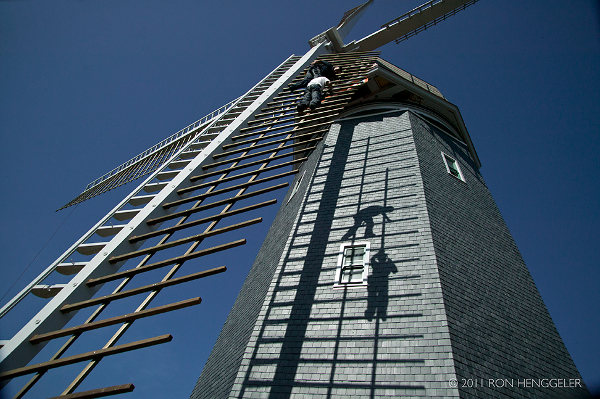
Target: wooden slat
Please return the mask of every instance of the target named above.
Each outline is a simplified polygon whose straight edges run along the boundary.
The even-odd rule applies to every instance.
[[[271,114],[275,112],[279,112],[290,111],[296,113],[296,108],[297,102],[291,101],[287,105],[283,103],[278,105],[269,105],[261,109],[261,112],[255,115],[255,117],[259,117]],[[342,102],[347,102],[351,96],[351,92],[343,95],[338,95],[334,97],[329,97],[325,99],[322,104],[324,106],[334,105],[338,104]]]
[[[286,118],[282,122],[289,122],[304,119],[311,114],[299,116],[295,111],[295,108],[291,108],[287,110],[282,112],[278,115],[274,115],[278,112],[272,112],[269,114],[273,116],[262,118],[257,118],[253,120],[248,122],[248,126],[253,126],[258,124],[270,122],[277,119]],[[319,106],[318,110],[325,112],[333,112],[339,109],[339,104],[333,104],[330,103],[326,104],[322,104],[322,106]]]
[[[63,312],[68,312],[103,303],[124,298],[142,293],[161,289],[170,286],[209,276],[226,271],[226,267],[222,266],[217,268],[212,269],[192,274],[177,278],[139,287],[132,289],[87,300],[65,305],[59,309]],[[183,262],[203,255],[199,251],[163,261],[168,264]],[[245,244],[245,240],[237,240],[238,245]]]
[[[51,399],[89,399],[110,396],[124,393],[128,393],[133,391],[135,387],[133,384],[124,384],[120,385],[86,391],[75,393],[57,396],[50,398]]]
[[[261,159],[243,164],[241,164],[224,169],[217,170],[212,172],[207,172],[202,174],[203,177],[208,177],[237,170],[244,169],[248,167],[257,165],[265,163],[269,163],[276,160],[304,153],[310,151],[315,148],[314,146],[312,147],[308,147],[301,150],[291,152],[271,157]]]
[[[329,130],[329,125],[325,129],[321,129],[316,131],[297,135],[296,134],[291,137],[288,137],[281,139],[269,141],[269,142],[241,148],[220,153],[214,154],[213,157],[215,159],[246,151],[267,147],[275,144],[287,142],[293,140],[302,139],[324,133]],[[278,137],[286,133],[277,134]],[[248,141],[251,143],[255,142],[255,140]],[[323,138],[320,135],[319,138]]]
[[[283,92],[273,99],[261,109],[261,113],[265,109],[283,105],[283,104],[296,102],[302,98],[303,94],[302,89],[298,89],[293,92]],[[346,96],[349,94],[344,91],[336,93],[334,93],[338,96]],[[328,98],[332,98],[330,95]]]
[[[231,191],[238,189],[250,187],[250,186],[274,180],[291,175],[297,173],[297,170],[292,170],[275,175],[264,178],[246,182],[216,190],[211,191],[191,197],[186,198],[173,202],[177,202],[177,205],[192,201],[201,199]],[[182,194],[193,191],[198,190],[197,186],[192,186],[180,190],[177,194]]]
[[[277,96],[270,101],[261,111],[267,107],[280,106],[287,103],[299,101],[304,95],[303,88],[299,88],[292,92],[286,91],[282,92]],[[354,75],[349,82],[341,83],[334,81],[332,83],[332,87],[333,93],[324,98],[329,100],[340,97],[347,97],[349,93],[347,93],[347,89],[353,86],[353,80],[357,79]],[[326,102],[329,103],[330,101]]]
[[[346,94],[344,89],[347,89],[353,86],[354,84],[353,80],[357,79],[354,75],[346,79],[342,78],[334,81],[331,81],[333,93],[329,98],[334,97],[338,95]],[[303,93],[298,91],[303,88],[299,88],[292,92],[283,92],[272,100],[270,104],[273,102],[279,102],[296,101],[300,99],[303,95]],[[338,93],[335,92],[337,89]],[[342,92],[338,91],[342,90]],[[350,80],[350,82],[347,81]]]
[[[223,165],[229,163],[237,162],[246,159],[275,152],[279,152],[283,150],[293,148],[300,145],[305,144],[313,143],[319,140],[314,138],[309,140],[301,141],[288,145],[278,147],[258,152],[252,153],[218,162],[203,166],[203,169],[208,169],[214,167]],[[248,150],[254,149],[254,147],[249,147]]]
[[[264,107],[259,111],[264,112],[273,109],[275,109],[286,106],[295,105],[301,96],[298,96],[298,98],[294,98],[286,99],[278,101],[275,100],[270,102],[267,106]],[[344,91],[343,93],[338,93],[338,95],[333,98],[331,96],[328,101],[323,101],[323,104],[327,104],[330,101],[334,99],[343,99],[347,100],[351,97],[352,93]]]
[[[288,134],[292,134],[308,132],[314,130],[319,127],[327,126],[331,124],[331,120],[327,122],[321,123],[301,128],[285,131],[280,132],[267,135],[253,139],[241,141],[234,143],[226,144],[221,147],[224,149],[231,148],[239,146],[246,144],[251,144]],[[261,133],[260,131],[255,134]]]
[[[307,119],[301,122],[296,123],[289,125],[274,127],[268,130],[268,132],[275,132],[280,130],[289,129],[295,127],[299,129],[305,128],[306,126],[315,122],[324,121],[333,121],[337,115],[333,114],[335,115],[331,115],[320,117]],[[233,136],[231,139],[235,141],[243,138],[255,136],[261,133],[266,133],[261,130],[256,130],[249,133],[239,134],[237,136]],[[262,127],[258,126],[247,130],[262,129]],[[343,109],[345,107],[340,107],[339,110]],[[225,148],[225,146],[222,147]]]
[[[31,337],[29,341],[34,344],[57,338],[71,335],[116,324],[133,321],[138,319],[155,315],[196,305],[201,303],[201,297],[197,297],[186,300],[136,312],[110,318],[63,329],[41,334],[37,334]]]
[[[146,248],[110,258],[108,262],[113,263],[137,257],[142,255],[156,252],[194,241],[198,241],[205,238],[221,234],[262,222],[262,218],[259,217],[235,224],[212,230],[188,237]]]
[[[145,272],[166,266],[172,263],[165,263],[165,261],[161,261],[159,262],[139,267],[97,278],[88,280],[85,285],[92,286],[119,279],[133,276],[137,274]],[[196,254],[202,253],[202,255],[206,255],[232,248],[231,243],[227,243],[201,250],[196,252]]]
[[[111,355],[142,348],[168,342],[172,340],[172,336],[169,334],[159,336],[108,348],[57,359],[32,365],[10,370],[0,373],[0,380],[5,380],[20,376],[43,371],[92,359],[96,359]]]
[[[338,106],[332,109],[323,109],[322,107],[318,107],[309,114],[305,114],[294,118],[281,121],[275,118],[262,124],[241,129],[240,132],[254,132],[259,129],[269,128],[269,131],[273,131],[280,129],[296,127],[300,127],[311,123],[319,118],[315,118],[316,115],[324,117],[326,116],[334,119],[345,106],[343,103],[342,106]],[[247,133],[245,134],[241,134],[233,137],[234,140],[245,137],[249,137],[258,133]],[[278,125],[284,126],[274,127]],[[262,133],[262,130],[258,131]],[[286,125],[282,124],[288,123]]]
[[[132,243],[175,231],[211,221],[231,216],[248,211],[256,209],[276,203],[277,199],[272,199],[264,202],[217,214],[178,225],[147,233],[137,236],[133,236],[129,239]],[[148,224],[156,224],[169,219],[184,216],[188,216],[194,213],[201,211],[200,207],[196,208],[193,208],[183,211],[153,219],[147,221]]]
[[[199,205],[193,209],[200,209],[204,210],[212,208],[240,200],[249,198],[258,195],[262,194],[262,190],[257,190],[252,192],[241,194],[237,196],[220,200],[205,204]],[[179,205],[187,202],[187,198],[182,199],[168,203],[163,204],[163,208],[167,209],[167,208]],[[200,188],[208,186],[215,186],[224,181],[221,180],[217,181],[202,183],[193,187]],[[250,173],[257,176],[261,173],[259,172],[267,171],[267,168]],[[236,175],[227,180],[228,181],[235,180],[239,177]],[[241,177],[245,177],[240,175],[239,175]]]
[[[109,396],[132,392],[135,387],[133,384],[124,384],[120,385],[86,391],[75,393],[57,396],[50,398],[51,399],[89,399]]]

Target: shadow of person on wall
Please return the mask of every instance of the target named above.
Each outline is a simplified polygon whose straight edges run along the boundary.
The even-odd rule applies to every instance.
[[[367,291],[368,291],[367,306],[365,313],[365,317],[370,321],[375,317],[385,321],[387,317],[388,298],[389,274],[399,271],[394,263],[387,255],[382,248],[371,258],[371,273],[368,278]]]
[[[354,220],[354,225],[346,232],[342,238],[342,240],[346,240],[356,236],[357,231],[363,224],[366,225],[364,238],[376,237],[373,232],[374,223],[373,218],[381,213],[385,221],[391,221],[386,213],[394,211],[394,207],[388,206],[373,205],[360,210],[353,216]]]

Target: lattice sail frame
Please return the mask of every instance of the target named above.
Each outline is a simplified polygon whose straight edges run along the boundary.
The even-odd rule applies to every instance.
[[[244,95],[230,102],[215,110],[163,140],[140,154],[89,183],[83,192],[63,206],[60,210],[80,203],[147,175],[153,172],[162,166],[171,158],[179,153],[181,149],[192,141],[195,141],[198,150],[202,144],[208,144],[228,122],[227,116],[231,116],[234,112],[226,112],[251,97],[252,89]],[[260,81],[255,87],[259,86],[264,81]]]
[[[104,356],[169,342],[172,337],[167,334],[118,345],[118,341],[137,319],[199,304],[201,298],[191,298],[166,305],[150,308],[150,304],[163,288],[224,272],[226,267],[222,266],[179,277],[173,277],[186,261],[246,244],[241,229],[261,222],[262,218],[249,218],[236,223],[217,226],[223,219],[273,205],[278,201],[274,198],[258,201],[261,197],[285,188],[334,121],[352,99],[377,60],[377,53],[325,54],[325,44],[315,47],[302,57],[291,56],[218,118],[210,121],[194,139],[181,147],[164,166],[157,170],[58,259],[35,281],[20,294],[24,295],[35,290],[53,291],[54,296],[0,351],[0,361],[3,368],[0,378],[2,385],[17,376],[34,374],[15,397],[22,398],[48,370],[75,363],[87,362],[79,374],[58,397],[100,397],[133,390],[133,384],[115,385],[92,391],[73,393]],[[301,92],[290,93],[287,84],[303,76],[305,68],[318,56],[344,68],[338,79],[333,82],[333,94],[325,99],[320,107],[309,113],[298,116],[296,104]],[[62,356],[83,333],[108,326],[119,327],[102,348],[66,357]],[[148,293],[133,313],[101,319],[101,314],[111,302],[141,293]],[[27,365],[48,341],[62,337],[69,337],[62,347],[45,362]],[[161,281],[132,288],[126,288],[135,277],[151,270],[168,268]],[[65,284],[42,286],[43,280],[56,272],[76,275]],[[88,311],[86,321],[80,325],[63,328],[75,312]],[[235,233],[240,237],[214,245],[204,243],[208,237],[219,237],[224,233]],[[120,281],[110,295],[94,296],[103,283]],[[77,262],[66,261],[76,252],[88,258]],[[168,249],[167,259],[161,259],[160,254]],[[97,241],[97,236],[110,239],[102,242]],[[247,199],[252,204],[239,206]],[[208,142],[204,137],[215,137]],[[115,266],[124,271],[115,272]]]

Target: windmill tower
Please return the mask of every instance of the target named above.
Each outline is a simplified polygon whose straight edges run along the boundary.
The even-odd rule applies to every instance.
[[[323,244],[335,243],[340,266],[328,285],[351,302],[365,292],[376,332],[388,328],[381,324],[398,316],[392,314],[389,294],[393,287],[387,284],[388,299],[382,294],[385,279],[368,280],[376,270],[390,268],[388,275],[400,272],[399,259],[400,253],[384,251],[398,227],[396,213],[404,204],[393,202],[404,196],[422,198],[417,213],[428,215],[411,225],[414,215],[406,216],[406,231],[426,231],[429,219],[444,218],[429,211],[429,203],[439,191],[427,191],[438,176],[427,176],[424,169],[406,178],[397,169],[415,167],[396,158],[388,168],[372,170],[381,149],[381,135],[397,133],[397,129],[375,135],[352,127],[383,118],[386,123],[412,132],[412,138],[391,136],[398,145],[429,147],[419,141],[427,134],[450,147],[439,153],[446,174],[467,184],[464,162],[475,176],[480,163],[456,107],[446,103],[437,89],[377,57],[372,51],[389,40],[406,37],[425,26],[438,21],[471,2],[429,2],[417,11],[389,23],[379,34],[348,46],[342,43],[343,33],[364,5],[351,11],[339,26],[316,37],[309,52],[301,57],[292,56],[244,95],[90,184],[69,206],[144,175],[147,171],[156,170],[135,190],[2,310],[9,311],[23,295],[33,292],[53,298],[23,329],[3,346],[4,380],[22,375],[35,374],[24,386],[24,393],[44,374],[62,365],[89,360],[87,366],[64,391],[64,397],[74,391],[101,359],[111,354],[166,342],[171,336],[159,336],[121,344],[117,342],[136,319],[200,303],[197,298],[153,308],[148,307],[160,289],[225,271],[221,266],[179,277],[174,276],[185,262],[244,245],[243,230],[261,221],[259,216],[251,213],[276,203],[268,195],[287,186],[283,179],[295,176],[264,248],[289,243],[288,247],[265,249],[258,256],[256,271],[264,261],[278,267],[264,284],[286,272],[277,252],[292,251],[297,235],[306,234],[299,219],[318,203],[333,203],[309,197],[318,195],[319,173],[326,175],[324,192],[335,202],[344,187],[346,169],[334,169],[344,165],[362,170],[352,208],[338,237],[313,234],[308,241],[314,263],[323,262],[332,250]],[[295,115],[296,96],[284,88],[317,57],[344,66],[344,73],[335,85],[334,94],[315,112],[302,116]],[[378,394],[375,389],[396,389],[420,395],[425,390],[448,390],[448,396],[459,391],[417,380],[420,384],[394,384],[381,386],[379,378],[411,371],[413,376],[428,374],[423,370],[440,367],[434,375],[463,376],[466,370],[452,370],[447,357],[406,359],[416,364],[407,368],[402,358],[403,372],[379,373],[377,367],[398,368],[382,356],[378,344],[371,347],[369,375],[370,395]],[[453,258],[453,253],[438,255],[434,244],[442,239],[432,235],[419,241],[418,265],[430,267],[417,276],[430,291],[401,293],[416,304],[420,295],[436,300],[438,313],[423,314],[418,309],[406,317],[438,318],[445,312],[439,301],[443,296],[442,262]],[[311,340],[300,337],[294,341],[283,337],[287,364],[266,365],[266,375],[275,367],[273,379],[290,391],[297,389],[294,381],[301,368],[324,363],[324,358],[301,366],[302,350],[296,343]],[[110,325],[122,326],[99,351],[82,353],[64,358],[63,354],[82,333]],[[241,396],[253,389],[286,395],[256,383],[251,374],[265,364],[259,354],[264,342],[258,342],[249,358],[244,358],[234,377]],[[139,293],[149,293],[134,312],[101,320],[101,313],[109,303]],[[25,366],[46,341],[71,337],[49,360]],[[306,303],[291,304],[290,317],[299,324],[286,330],[290,335],[311,330],[313,321],[296,317],[306,311]],[[447,354],[453,350],[452,334],[463,336],[463,331],[454,331],[439,324],[431,331]],[[330,210],[316,209],[322,218],[313,221],[316,234],[337,230]],[[333,381],[325,388],[329,395],[352,386],[336,386],[336,373],[349,367],[330,366],[317,372]],[[131,289],[125,286],[135,277],[158,271],[170,270],[151,283]],[[398,334],[398,342],[414,339],[408,346],[423,347],[433,339],[419,332],[413,334]],[[84,324],[62,328],[76,310],[95,307]],[[301,275],[302,283],[316,301],[321,275]],[[64,284],[43,285],[46,276],[56,271],[75,275]],[[131,385],[117,385],[86,394],[99,396],[132,389]],[[364,264],[345,268],[344,263],[348,249],[352,258],[362,257]],[[383,197],[372,200],[373,189],[366,189],[373,174],[381,185],[374,190]],[[365,215],[369,201],[381,202],[382,212]],[[398,192],[398,181],[407,178],[407,185],[421,191]],[[120,282],[109,294],[96,293],[105,283]],[[333,343],[336,354],[349,340],[341,336]],[[253,300],[260,306],[278,287]],[[261,327],[257,340],[265,340],[267,327]],[[420,161],[426,152],[414,150],[412,156]],[[411,238],[399,245],[409,248],[416,242]],[[76,252],[86,259],[67,261]],[[323,389],[298,384],[300,390]],[[348,270],[359,270],[360,281]],[[327,155],[331,166],[322,170]],[[392,338],[375,334],[376,341]],[[247,286],[244,292],[255,293],[253,286]],[[245,298],[240,305],[253,306]],[[345,313],[336,316],[341,324]],[[438,266],[431,262],[434,252]],[[337,357],[339,364],[349,363]]]

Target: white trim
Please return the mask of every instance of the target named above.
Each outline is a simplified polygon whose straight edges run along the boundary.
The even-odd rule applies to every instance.
[[[367,281],[369,273],[370,257],[370,242],[366,241],[362,241],[358,242],[348,242],[340,244],[340,248],[336,268],[335,278],[333,286],[334,289],[340,289],[364,287],[367,286]],[[345,249],[351,247],[361,247],[365,246],[365,252],[363,256],[363,262],[362,281],[358,283],[349,283],[351,282],[343,283],[341,282],[343,261]]]
[[[294,196],[297,193],[306,173],[306,170],[305,170],[300,177],[296,182],[293,187],[290,195],[286,202],[287,205]]]
[[[453,177],[464,182],[466,182],[459,163],[458,163],[457,159],[447,154],[442,151],[441,154],[448,174],[449,174]],[[448,159],[452,160],[456,166],[456,168],[458,172],[460,177],[455,176],[451,171],[449,166],[448,163]]]

